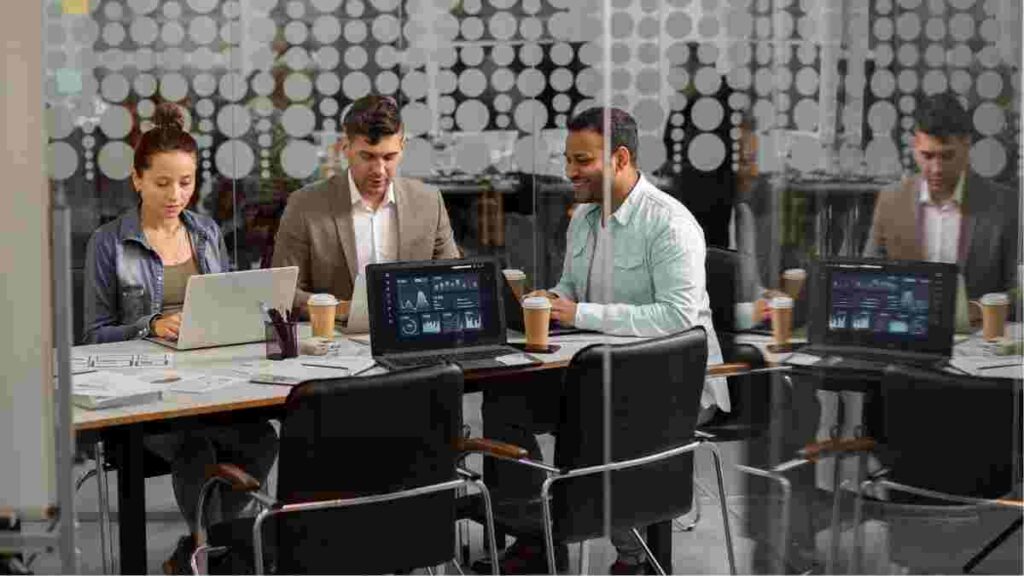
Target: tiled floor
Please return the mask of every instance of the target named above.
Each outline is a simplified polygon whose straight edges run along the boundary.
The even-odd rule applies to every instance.
[[[886,517],[884,521],[873,520],[867,523],[862,569],[868,573],[903,573],[912,565],[915,572],[958,573],[962,564],[989,539],[1012,521],[1013,514],[1003,513],[932,521]],[[702,453],[697,457],[696,470],[699,484],[709,490],[697,490],[702,503],[702,518],[692,532],[676,531],[673,538],[673,560],[675,573],[698,574],[728,574],[721,518],[715,493],[715,477],[709,453]],[[160,573],[160,565],[173,549],[178,538],[185,533],[185,524],[178,517],[168,476],[147,480],[148,566],[150,573]],[[726,482],[738,572],[752,573],[754,541],[746,536],[743,519],[750,499],[743,493],[744,485],[741,477],[730,465],[743,460],[743,445],[735,443],[721,446],[726,470]],[[90,480],[82,489],[77,502],[81,519],[78,540],[81,552],[78,573],[101,574],[96,483]],[[1022,533],[1018,532],[974,571],[979,574],[1022,574]],[[614,550],[605,538],[590,545],[590,573],[604,573],[614,560]],[[823,571],[828,540],[827,530],[816,533],[814,557],[805,559],[805,565],[817,572]],[[31,567],[38,573],[54,573],[60,570],[60,560],[53,554],[39,556]],[[475,432],[479,434],[479,399],[469,395],[464,414]],[[853,531],[846,529],[842,534],[838,570],[846,571]],[[478,526],[472,524],[470,536],[474,559],[482,554],[482,534]],[[570,567],[578,567],[578,547],[570,548]],[[116,479],[110,474],[112,495],[116,493]]]

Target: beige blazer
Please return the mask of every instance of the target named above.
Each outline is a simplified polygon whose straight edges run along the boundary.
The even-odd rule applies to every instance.
[[[355,276],[357,256],[347,172],[343,172],[308,185],[290,195],[276,235],[272,263],[274,267],[296,265],[300,269],[294,307],[304,308],[310,293],[326,292],[344,300],[351,300]],[[405,261],[458,258],[460,254],[455,242],[444,203],[439,190],[414,179],[396,178],[394,188],[398,225],[398,260]]]
[[[1019,232],[1019,211],[1017,191],[985,179],[970,172],[965,183],[959,256],[958,264],[964,276],[967,295],[971,298],[977,298],[988,292],[1003,292],[1016,285]],[[921,212],[919,207],[920,175],[915,175],[880,191],[877,199],[871,231],[864,252],[865,256],[905,260],[923,260],[925,254],[920,222]]]

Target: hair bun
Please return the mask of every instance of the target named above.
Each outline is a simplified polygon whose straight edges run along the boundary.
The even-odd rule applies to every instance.
[[[184,131],[185,125],[185,121],[184,114],[180,106],[169,102],[164,102],[157,106],[152,119],[154,127],[162,129],[175,129]]]

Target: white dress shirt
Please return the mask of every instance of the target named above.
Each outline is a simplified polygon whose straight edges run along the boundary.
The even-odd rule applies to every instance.
[[[365,275],[366,264],[389,262],[397,260],[398,254],[398,232],[397,211],[393,183],[389,184],[385,199],[375,210],[371,209],[367,202],[363,199],[352,178],[351,173],[347,172],[348,181],[352,205],[352,218],[357,250],[357,272]]]
[[[940,204],[932,200],[926,178],[921,178],[919,202],[922,212],[922,236],[926,261],[952,263],[958,262],[959,241],[961,225],[965,175],[962,174],[951,198]]]

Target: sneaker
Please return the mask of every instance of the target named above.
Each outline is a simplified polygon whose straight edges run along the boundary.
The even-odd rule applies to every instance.
[[[530,539],[519,538],[499,556],[499,574],[545,574],[549,573],[546,556],[543,544],[539,541]],[[565,573],[568,569],[568,547],[563,544],[556,544],[556,570]],[[490,558],[484,558],[473,563],[471,567],[473,571],[479,574],[492,574]]]
[[[608,568],[608,573],[614,575],[634,575],[655,574],[653,568],[649,563],[645,561],[638,563],[628,563],[621,560],[617,560]]]
[[[169,575],[178,575],[191,574],[191,556],[195,548],[193,537],[190,535],[180,537],[174,551],[162,564],[163,573]]]

